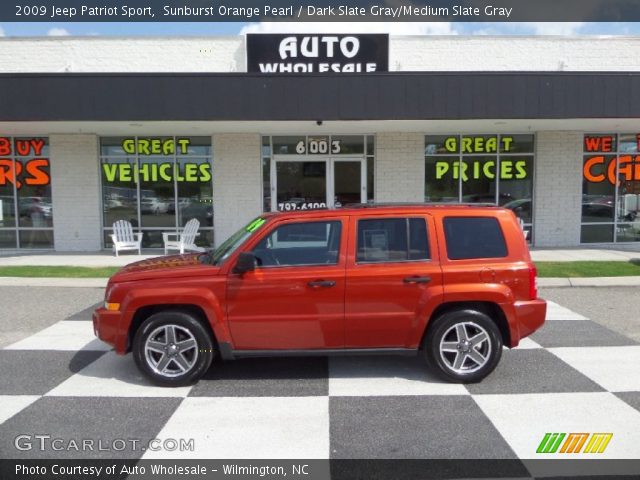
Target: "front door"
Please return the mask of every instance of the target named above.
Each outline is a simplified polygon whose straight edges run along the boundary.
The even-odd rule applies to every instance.
[[[327,160],[322,158],[308,157],[304,159],[276,159],[272,164],[272,211],[285,211],[318,209],[327,207],[328,196],[327,181],[328,175]]]
[[[250,250],[258,261],[255,270],[241,275],[230,273],[228,279],[227,310],[231,334],[237,350],[305,349],[344,348],[344,312],[347,218],[338,216],[331,218],[300,220],[279,222]]]
[[[293,159],[289,156],[275,156],[271,172],[272,183],[271,188],[271,211],[283,211],[308,210],[339,207],[353,203],[363,203],[367,201],[366,162],[363,157],[337,157],[299,156]]]

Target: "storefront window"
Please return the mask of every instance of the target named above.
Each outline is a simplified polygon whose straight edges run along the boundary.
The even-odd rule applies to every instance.
[[[362,155],[365,153],[365,144],[361,135],[352,135],[348,136],[344,135],[338,136],[331,136],[332,146],[340,145],[340,154],[345,155],[347,154]]]
[[[640,219],[637,218],[640,211],[640,156],[638,155],[640,139],[640,134],[585,134],[584,139],[582,212],[581,243],[627,242],[640,240]]]
[[[497,200],[497,177],[495,173],[497,168],[497,157],[491,156],[464,156],[462,162],[460,175],[462,179],[462,201],[466,203],[501,203],[502,198]]]
[[[430,135],[425,137],[425,202],[447,202],[488,203],[504,206],[513,210],[523,223],[531,241],[533,198],[534,136],[525,134],[511,135]]]
[[[53,248],[53,213],[51,191],[48,138],[43,137],[0,137],[0,248],[23,248],[46,249]]]
[[[459,202],[459,182],[458,175],[453,173],[445,175],[446,172],[455,172],[459,167],[459,156],[433,156],[427,155],[425,164],[426,194],[425,201],[432,202]]]
[[[374,197],[375,140],[373,135],[320,135],[298,136],[263,136],[262,143],[263,199],[263,211],[282,210],[301,210],[343,206],[352,203],[373,201]]]
[[[137,185],[134,174],[137,163],[137,158],[125,156],[123,157],[103,157],[101,161],[102,188],[103,208],[103,218],[104,226],[111,226],[118,220],[128,220],[135,228],[140,225],[138,218],[138,192]]]
[[[159,248],[163,247],[162,232],[178,232],[190,219],[195,218],[200,221],[199,236],[195,239],[198,245],[208,247],[213,245],[212,154],[210,137],[102,137],[101,142],[101,167],[103,210],[103,224],[105,232],[105,248],[111,247],[109,233],[114,222],[121,219],[131,221],[135,231],[143,233],[143,248]]]

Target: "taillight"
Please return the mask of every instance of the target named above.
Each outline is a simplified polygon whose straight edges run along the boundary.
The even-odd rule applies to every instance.
[[[537,299],[537,270],[534,264],[529,264],[529,296],[531,300]]]

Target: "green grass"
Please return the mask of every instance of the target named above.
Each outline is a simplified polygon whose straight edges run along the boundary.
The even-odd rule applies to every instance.
[[[114,274],[120,267],[86,267],[64,266],[2,266],[0,269],[0,277],[49,277],[72,278],[107,278]]]
[[[640,262],[606,261],[575,261],[571,262],[537,262],[538,277],[597,277],[604,276],[608,277],[623,276],[640,276]],[[0,277],[48,277],[71,278],[107,278],[115,273],[120,267],[96,267],[48,266],[2,266],[0,270]]]
[[[609,277],[632,276],[640,276],[640,264],[636,262],[612,261],[573,261],[569,262],[536,262],[536,265],[539,277]]]

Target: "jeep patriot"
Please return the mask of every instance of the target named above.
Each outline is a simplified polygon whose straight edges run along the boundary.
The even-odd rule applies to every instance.
[[[445,380],[465,383],[478,382],[492,372],[500,360],[503,345],[512,348],[544,323],[547,302],[537,297],[536,274],[521,227],[512,211],[495,206],[426,205],[363,206],[299,212],[264,213],[234,234],[217,248],[208,252],[161,257],[129,264],[111,277],[106,288],[104,305],[95,311],[92,322],[97,336],[121,354],[131,352],[140,371],[157,385],[176,386],[194,383],[209,369],[212,362],[252,356],[293,355],[401,354],[422,356],[433,371]]]

